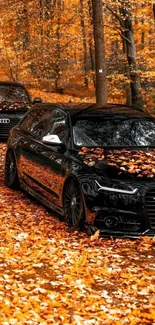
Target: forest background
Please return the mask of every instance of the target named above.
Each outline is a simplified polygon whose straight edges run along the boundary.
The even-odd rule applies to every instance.
[[[95,58],[93,25],[92,4],[92,0],[0,0],[0,80],[8,80],[21,82],[27,87],[33,97],[42,97],[45,102],[67,101],[78,102],[80,101],[95,102],[95,87],[96,83],[95,74]],[[154,35],[155,29],[155,5],[154,1],[148,0],[131,1],[113,0],[104,0],[103,5],[104,41],[106,64],[107,83],[108,95],[108,102],[123,103],[131,104],[131,78],[138,76],[140,83],[140,92],[144,108],[154,111],[155,95],[154,89],[155,83],[155,39]],[[136,65],[130,67],[130,61],[125,46],[126,41],[130,46],[133,41],[134,57],[136,61]],[[130,40],[127,35],[128,30],[125,26],[126,18],[130,21],[130,26],[133,38]],[[123,15],[124,9],[127,14]]]

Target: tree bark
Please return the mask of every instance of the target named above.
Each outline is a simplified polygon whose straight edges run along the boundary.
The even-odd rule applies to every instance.
[[[81,16],[80,14],[81,22],[82,35],[83,49],[83,55],[84,71],[84,84],[87,89],[88,87],[88,78],[87,73],[88,75],[87,59],[87,50],[86,35],[86,31],[84,17],[84,10],[83,5],[84,7],[83,0],[80,0],[80,12]]]
[[[126,54],[129,67],[130,83],[132,98],[132,104],[136,106],[142,106],[142,102],[140,94],[141,84],[139,75],[137,71],[136,55],[136,51],[134,37],[134,31],[130,12],[124,6],[120,8],[120,12],[123,19],[121,21],[122,28],[123,42],[124,53]]]
[[[105,51],[104,40],[104,32],[103,19],[103,15],[102,0],[92,0],[93,16],[93,26],[94,32],[95,52],[96,73],[96,102],[100,104],[105,104],[107,101],[107,90],[106,69]]]
[[[57,19],[56,36],[56,50],[55,67],[55,87],[56,91],[59,91],[59,85],[60,73],[61,69],[60,68],[61,52],[61,46],[60,42],[61,30],[61,4],[62,4],[61,0],[58,0],[57,2],[57,6],[59,10],[59,14]]]
[[[30,40],[29,23],[29,18],[28,7],[27,0],[24,0],[23,3],[22,17],[21,18],[23,22],[23,50],[28,50],[30,45]]]
[[[155,22],[155,3],[153,3],[152,7],[154,20]]]
[[[93,34],[92,30],[93,28],[93,24],[92,7],[92,1],[90,0],[88,0],[89,16],[89,20],[91,32],[90,33],[88,42],[89,44],[90,61],[91,64],[92,76],[94,87],[96,90],[96,86],[95,71],[95,56],[94,49],[93,38]]]

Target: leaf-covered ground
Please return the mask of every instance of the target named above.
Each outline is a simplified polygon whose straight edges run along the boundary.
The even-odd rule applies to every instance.
[[[34,201],[30,200],[26,194],[10,190],[4,185],[3,166],[4,160],[5,144],[0,144],[0,262],[0,325],[21,325],[25,324],[40,325],[52,324],[57,325],[99,325],[108,324],[115,325],[130,324],[135,325],[148,324],[155,325],[155,238],[144,237],[137,240],[121,239],[100,239],[90,238],[86,234],[77,232],[71,234],[67,226],[54,217],[42,206]]]

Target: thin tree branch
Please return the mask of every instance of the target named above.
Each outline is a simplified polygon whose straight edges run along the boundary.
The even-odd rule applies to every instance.
[[[105,8],[109,10],[119,21],[122,27],[124,24],[124,22],[122,18],[111,8],[107,5],[105,5]]]
[[[126,37],[116,28],[106,24],[104,24],[104,26],[117,31],[118,34],[130,44],[132,44],[132,42]],[[127,29],[126,31],[128,31]]]

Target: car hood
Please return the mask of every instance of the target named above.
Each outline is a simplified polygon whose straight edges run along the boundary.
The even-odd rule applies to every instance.
[[[115,149],[109,150],[101,148],[91,148],[82,147],[78,154],[78,158],[86,165],[92,169],[92,172],[96,173],[100,175],[111,177],[124,178],[144,178],[151,179],[155,177],[155,148],[131,149]]]
[[[13,102],[7,101],[2,101],[4,102],[0,102],[0,113],[3,112],[3,113],[8,112],[6,113],[11,112],[17,111],[20,112],[25,112],[30,108],[30,104],[26,102],[21,102],[15,101],[17,102],[11,101]]]

